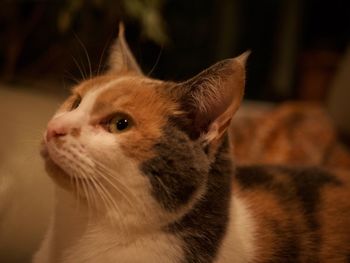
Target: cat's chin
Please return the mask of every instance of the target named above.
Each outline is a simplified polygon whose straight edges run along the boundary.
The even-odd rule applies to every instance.
[[[73,189],[70,175],[66,173],[63,169],[52,160],[50,156],[46,145],[44,141],[42,141],[40,150],[40,154],[44,160],[45,164],[45,168],[48,174],[53,180],[57,185],[67,190],[72,191]]]
[[[45,168],[48,174],[57,185],[65,189],[70,191],[74,190],[72,186],[71,179],[70,175],[69,175],[60,167],[54,162],[53,162],[49,156],[48,156],[44,158],[45,162]]]

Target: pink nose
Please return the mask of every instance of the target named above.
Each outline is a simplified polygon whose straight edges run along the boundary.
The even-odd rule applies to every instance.
[[[49,141],[53,138],[56,137],[61,137],[67,135],[68,131],[69,133],[69,129],[68,127],[61,124],[57,122],[53,121],[49,122],[46,133],[46,140]]]
[[[49,141],[54,138],[62,137],[70,133],[75,129],[76,131],[77,125],[78,125],[74,119],[68,118],[64,116],[63,116],[52,119],[48,124],[46,134],[46,141]]]

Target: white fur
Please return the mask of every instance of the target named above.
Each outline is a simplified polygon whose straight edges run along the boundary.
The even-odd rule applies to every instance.
[[[50,228],[40,249],[34,257],[34,263],[92,263],[99,262],[103,263],[128,262],[170,262],[177,262],[183,255],[180,241],[175,236],[158,231],[151,231],[142,235],[136,239],[131,236],[128,240],[120,237],[118,231],[107,222],[91,220],[87,211],[82,208],[76,209],[76,202],[69,193],[57,188],[57,197],[59,197],[56,204],[54,216]]]
[[[55,121],[63,122],[71,124],[74,124],[74,126],[82,126],[87,125],[90,120],[90,114],[92,110],[95,103],[97,97],[104,91],[116,85],[120,82],[129,79],[126,77],[122,77],[109,82],[104,85],[100,87],[97,87],[88,92],[85,95],[78,108],[72,111],[59,111],[55,114],[50,122],[57,122]]]
[[[134,263],[141,262],[180,262],[183,257],[182,243],[176,236],[159,231],[151,231],[138,236],[131,232],[130,239],[121,238],[116,230],[106,222],[100,222],[92,221],[87,211],[82,208],[77,209],[76,202],[72,197],[72,195],[64,190],[57,188],[57,197],[59,197],[56,204],[54,217],[49,230],[41,248],[35,256],[33,263],[80,263],[105,262],[103,263],[116,262]],[[237,197],[234,197],[231,202],[230,213],[230,221],[227,232],[215,261],[217,263],[243,263],[254,262],[255,257],[254,242],[254,234],[255,228],[253,220],[244,202]]]
[[[245,263],[254,262],[255,255],[254,242],[255,225],[253,219],[250,214],[248,208],[242,199],[236,196],[233,196],[230,207],[230,219],[229,224],[226,235],[224,239],[217,258],[216,263]]]

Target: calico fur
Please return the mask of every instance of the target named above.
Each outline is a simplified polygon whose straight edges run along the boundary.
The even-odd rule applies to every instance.
[[[278,166],[250,166],[238,168],[234,181],[234,192],[249,203],[257,223],[257,242],[261,248],[257,262],[346,262],[350,247],[350,231],[345,226],[349,223],[350,213],[348,201],[350,195],[348,191],[350,184],[349,176],[343,171],[333,172],[315,167],[305,168],[297,168]],[[334,229],[336,224],[345,228]],[[331,235],[329,229],[335,230]],[[339,198],[337,203],[335,197]]]
[[[143,76],[125,41],[121,27],[119,38],[112,50],[110,70],[104,75],[80,83],[50,121],[44,136],[42,153],[48,174],[56,184],[56,200],[51,225],[41,245],[33,259],[33,263],[146,262],[220,263],[237,262],[331,262],[346,262],[350,249],[350,234],[348,229],[350,214],[350,185],[348,173],[322,170],[315,168],[301,168],[262,166],[243,167],[235,168],[231,153],[231,146],[228,130],[232,118],[239,106],[243,95],[247,54],[220,62],[187,81],[179,83],[156,80]],[[114,121],[117,116],[123,116],[130,125],[127,130],[119,130]]]

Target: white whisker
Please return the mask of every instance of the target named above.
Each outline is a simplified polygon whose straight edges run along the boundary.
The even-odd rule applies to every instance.
[[[171,193],[170,193],[168,188],[159,177],[155,176],[154,178],[156,179],[164,190],[169,199],[172,199],[172,197]]]
[[[112,209],[117,215],[119,219],[120,223],[119,225],[124,225],[122,218],[122,212],[112,196],[109,192],[103,185],[103,184],[96,179],[95,176],[96,171],[85,158],[78,158],[80,162],[75,162],[84,175],[84,177],[78,177],[77,180],[82,184],[84,193],[86,197],[90,213],[91,207],[92,199],[91,195],[94,195],[96,208],[97,210],[96,195],[96,191],[99,195],[99,196],[107,209]],[[80,156],[79,152],[74,150],[74,148],[70,150],[71,154],[75,156]],[[125,227],[119,226],[121,227],[120,231],[125,231]],[[89,168],[90,172],[85,168],[87,167]],[[94,187],[91,187],[91,183],[92,183]],[[111,221],[114,225],[115,222]]]
[[[119,224],[118,225],[120,229],[121,232],[123,232],[127,231],[127,228],[126,228],[124,223],[123,216],[122,212],[109,192],[99,181],[94,178],[92,178],[92,180],[95,184],[97,190],[101,198],[103,199],[107,209],[108,210],[109,208],[113,210],[117,214],[119,221],[118,219]],[[109,217],[110,221],[113,226],[115,225],[115,220],[111,220],[113,219]],[[109,205],[107,204],[108,202],[109,204]]]
[[[89,76],[91,80],[92,76],[92,68],[91,61],[89,55],[85,46],[78,36],[75,34],[74,34],[79,43],[83,49],[84,52],[88,63],[90,76]]]
[[[81,179],[80,181],[83,187],[84,192],[87,203],[88,211],[89,218],[91,218],[91,202],[90,198],[89,191],[87,184],[88,181],[84,179]]]
[[[107,176],[108,174],[107,172],[99,169],[101,167],[96,167],[96,172],[115,189],[118,191],[129,204],[130,205],[134,204],[133,203],[127,196],[127,194],[121,189],[119,188],[121,187],[125,189],[122,184],[121,184],[119,180],[116,179],[111,176],[110,177],[110,178]]]
[[[75,58],[75,57],[72,56],[73,60],[77,67],[80,73],[83,80],[87,79],[86,73],[84,68],[84,71],[78,62]]]
[[[95,160],[94,161],[94,162],[98,171],[101,172],[102,176],[114,187],[118,188],[119,189],[117,190],[124,191],[120,193],[125,195],[122,195],[131,206],[133,203],[133,202],[129,200],[125,192],[130,193],[131,197],[135,200],[133,201],[137,201],[137,197],[131,192],[130,191],[123,183],[118,180],[116,176],[112,176],[116,173],[114,171],[108,168],[103,164],[102,163]],[[106,175],[110,175],[110,180],[107,176],[103,176],[106,174]],[[119,185],[117,187],[115,184],[115,183]],[[120,186],[122,189],[119,188]]]
[[[129,206],[135,210],[135,203],[140,203],[139,199],[121,182],[118,180],[116,176],[112,176],[115,172],[110,169],[100,162],[94,160],[96,166],[96,170],[95,171],[105,180],[117,191],[121,194],[124,199],[128,202]],[[146,216],[146,212],[144,206],[141,205],[140,208],[142,209],[142,213]],[[129,199],[128,194],[133,200],[133,201]]]

